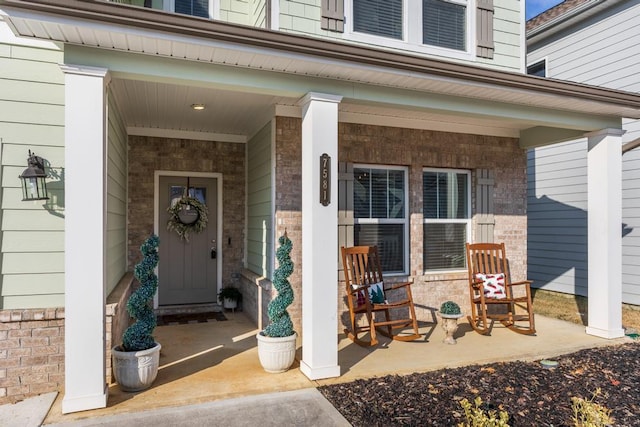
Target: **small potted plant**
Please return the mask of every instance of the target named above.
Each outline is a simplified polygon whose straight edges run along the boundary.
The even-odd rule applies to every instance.
[[[279,247],[276,253],[276,257],[278,261],[278,267],[274,272],[273,285],[279,294],[268,304],[268,315],[270,323],[265,329],[257,334],[259,359],[265,371],[272,373],[278,373],[287,371],[295,360],[297,334],[293,329],[293,324],[286,308],[293,302],[294,296],[288,277],[292,274],[294,266],[289,255],[293,245],[286,232],[279,239]]]
[[[439,314],[442,320],[442,327],[445,332],[445,337],[443,342],[447,344],[456,344],[457,342],[453,336],[458,329],[457,320],[463,316],[461,310],[458,304],[449,300],[441,304]]]
[[[152,333],[156,326],[156,317],[151,306],[151,301],[156,292],[158,285],[158,280],[154,270],[159,260],[158,252],[159,240],[158,236],[152,234],[140,247],[144,259],[135,266],[134,275],[140,285],[129,297],[126,308],[132,318],[136,319],[136,322],[127,328],[122,337],[122,345],[115,346],[112,350],[113,368],[114,375],[122,391],[136,391],[143,390],[151,386],[157,375],[159,364],[159,356],[161,345],[154,340]]]
[[[218,299],[223,305],[224,309],[235,309],[240,301],[242,300],[242,295],[239,289],[235,287],[231,286],[225,286],[219,291],[218,295]]]

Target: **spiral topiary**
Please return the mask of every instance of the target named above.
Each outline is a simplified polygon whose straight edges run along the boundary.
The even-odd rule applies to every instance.
[[[285,231],[284,235],[279,238],[279,247],[276,252],[276,256],[279,265],[274,274],[273,284],[279,294],[269,303],[268,310],[268,315],[270,323],[261,334],[271,337],[286,337],[294,334],[292,322],[286,308],[293,302],[294,297],[292,288],[288,280],[293,271],[294,265],[290,258],[290,254],[292,247],[292,243]]]
[[[123,346],[124,351],[139,351],[148,349],[155,346],[155,341],[151,334],[156,326],[156,318],[150,303],[157,290],[158,280],[154,272],[159,260],[158,250],[159,242],[158,236],[152,234],[140,247],[143,257],[142,261],[135,266],[134,273],[135,278],[139,281],[140,285],[132,294],[127,303],[127,311],[136,321],[133,325],[129,326],[123,335]]]

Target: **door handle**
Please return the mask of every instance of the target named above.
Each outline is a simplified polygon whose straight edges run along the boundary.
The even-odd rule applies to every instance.
[[[213,248],[212,246],[211,251],[211,259],[216,259],[217,257],[217,252],[214,246]]]

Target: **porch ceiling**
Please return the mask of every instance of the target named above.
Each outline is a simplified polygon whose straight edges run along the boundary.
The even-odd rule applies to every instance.
[[[274,104],[294,104],[295,100],[291,101],[281,97],[173,84],[114,78],[111,84],[112,92],[116,98],[123,118],[130,134],[153,134],[155,128],[164,135],[172,135],[166,131],[173,131],[173,136],[200,139],[213,139],[234,142],[244,142],[272,117]],[[204,104],[206,109],[199,111],[192,109],[191,104]]]
[[[295,98],[291,98],[173,84],[115,78],[110,85],[130,134],[158,135],[238,142],[244,142],[256,132],[272,117],[275,111],[277,115],[300,117],[300,109]],[[387,106],[342,102],[339,107],[339,121],[448,131],[455,129],[460,132],[518,138],[520,129],[532,126],[526,121],[490,119],[464,115],[456,116],[418,109],[398,108]],[[191,104],[205,104],[205,111],[196,111],[191,108]]]
[[[0,0],[0,15],[18,36],[119,52],[140,53],[148,57],[169,58],[233,67],[238,70],[258,70],[291,77],[292,81],[301,77],[335,82],[345,91],[340,111],[342,121],[382,122],[386,124],[451,129],[453,124],[458,131],[518,137],[521,131],[535,127],[560,128],[589,131],[601,128],[603,123],[614,123],[621,117],[640,118],[640,96],[623,92],[440,61],[412,55],[252,28],[112,3],[65,0],[44,1]],[[155,81],[130,80],[114,74],[113,89],[129,129],[172,129],[185,132],[222,133],[240,141],[255,132],[273,112],[273,105],[290,107],[280,110],[296,116],[295,102],[303,93],[257,91],[253,93]],[[461,99],[477,109],[457,110],[461,103],[448,107],[444,101],[432,110],[417,102],[410,109],[399,102],[375,102],[358,92],[363,87],[378,88],[378,97],[384,88],[414,93],[414,98],[427,97],[439,102],[443,96]],[[196,114],[188,107],[193,103],[207,103],[205,114]],[[522,114],[503,114],[510,106],[522,109]],[[552,117],[566,114],[566,125]],[[485,113],[487,105],[500,106],[493,111]]]

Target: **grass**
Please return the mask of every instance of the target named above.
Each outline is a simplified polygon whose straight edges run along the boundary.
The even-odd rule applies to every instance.
[[[588,308],[587,298],[583,297],[538,289],[532,289],[534,312],[541,315],[552,317],[582,325],[587,325]],[[640,332],[640,307],[626,304],[622,305],[622,319],[623,327],[628,330],[633,329]]]

